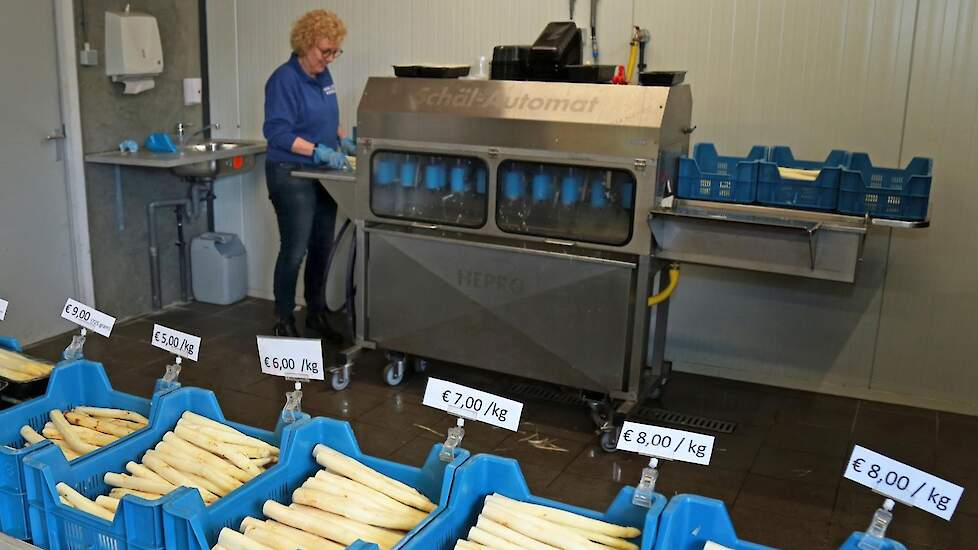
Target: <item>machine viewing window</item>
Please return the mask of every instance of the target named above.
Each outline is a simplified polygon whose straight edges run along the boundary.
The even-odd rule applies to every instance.
[[[413,153],[386,151],[380,151],[373,155],[371,162],[370,195],[371,211],[378,216],[468,227],[478,227],[484,225],[487,217],[486,187],[488,170],[486,164],[479,158],[425,153]]]
[[[497,226],[506,232],[613,245],[625,244],[631,235],[636,183],[635,178],[627,171],[509,160],[501,163],[498,170],[497,193]]]

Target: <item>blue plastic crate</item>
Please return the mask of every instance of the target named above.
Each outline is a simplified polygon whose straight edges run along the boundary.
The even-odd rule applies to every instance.
[[[925,220],[927,215],[932,177],[932,160],[924,157],[914,157],[904,169],[874,167],[868,155],[864,153],[853,153],[848,168],[842,173],[841,193],[838,209],[842,213],[906,220]]]
[[[840,550],[859,550],[858,544],[866,534],[859,532],[853,532],[840,548]],[[906,550],[906,547],[902,544],[891,539],[884,539],[883,545],[880,550]]]
[[[723,501],[689,494],[681,494],[671,498],[661,516],[655,544],[655,549],[672,550],[701,550],[706,542],[710,541],[737,550],[771,550],[769,547],[738,539]]]
[[[4,336],[0,336],[0,348],[16,352],[23,352],[22,348],[16,338]]]
[[[91,406],[128,409],[148,417],[150,416],[150,400],[113,390],[102,365],[85,360],[61,364],[52,370],[46,392],[43,396],[27,401],[0,412],[0,531],[13,537],[26,540],[31,537],[28,523],[24,465],[25,458],[31,454],[50,447],[49,451],[62,457],[61,450],[46,441],[26,448],[18,430],[24,425],[29,425],[39,432],[49,419],[48,413],[53,409],[67,410],[76,406]],[[105,451],[134,436],[128,436],[105,448]]]
[[[183,388],[161,396],[151,412],[149,426],[103,451],[86,455],[71,463],[67,462],[58,448],[50,444],[24,459],[31,534],[35,545],[53,550],[84,549],[89,550],[164,549],[163,506],[180,495],[176,492],[153,501],[127,495],[121,499],[115,518],[111,522],[63,505],[55,489],[57,482],[62,481],[91,499],[112,489],[103,482],[105,472],[125,472],[125,464],[131,460],[137,460],[160,441],[165,433],[172,430],[184,411],[190,411],[227,424],[248,435],[276,445],[287,440],[292,427],[281,428],[275,433],[226,421],[213,392],[197,388]]]
[[[302,422],[297,426],[280,454],[281,462],[266,473],[206,508],[198,494],[190,490],[180,490],[179,495],[164,505],[164,528],[167,550],[207,550],[216,543],[220,530],[225,527],[237,530],[245,516],[263,519],[262,506],[270,498],[288,506],[293,491],[321,469],[313,455],[315,445],[322,443],[390,477],[415,488],[440,506],[394,548],[401,548],[411,535],[432,520],[445,507],[456,470],[470,455],[467,451],[459,449],[453,462],[445,463],[439,460],[440,444],[434,445],[422,467],[409,466],[366,455],[360,449],[353,432],[348,422],[321,417]],[[376,547],[369,543],[358,544],[365,548]]]
[[[713,143],[704,142],[695,145],[692,158],[684,156],[679,159],[679,180],[677,194],[679,198],[740,203],[751,203],[756,200],[758,172],[760,162],[766,159],[767,148],[760,146],[753,146],[746,157],[719,156]]]
[[[824,161],[804,161],[795,159],[790,148],[786,146],[776,146],[771,149],[768,161],[761,162],[758,174],[757,201],[762,204],[792,208],[832,211],[837,208],[842,171],[848,160],[849,154],[842,150],[832,150]],[[811,181],[782,177],[778,169],[778,167],[795,168],[809,170],[821,170],[815,181]]]
[[[660,514],[666,503],[665,497],[655,493],[651,509],[632,505],[633,487],[626,487],[621,490],[606,512],[603,513],[566,504],[532,495],[516,460],[483,454],[472,456],[458,469],[448,501],[448,507],[435,517],[404,544],[404,549],[431,550],[451,550],[459,538],[466,538],[470,527],[476,523],[487,495],[498,493],[513,499],[569,511],[585,516],[617,524],[636,527],[642,530],[641,540],[633,541],[644,550],[652,550]]]

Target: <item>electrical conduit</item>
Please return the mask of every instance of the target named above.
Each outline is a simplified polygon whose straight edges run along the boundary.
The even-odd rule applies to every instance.
[[[678,285],[680,274],[680,265],[677,263],[672,263],[669,268],[669,281],[666,287],[657,294],[648,297],[647,306],[652,307],[657,305],[668,299],[672,294]]]

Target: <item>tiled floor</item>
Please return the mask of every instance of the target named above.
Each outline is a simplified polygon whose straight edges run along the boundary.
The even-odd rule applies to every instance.
[[[978,447],[978,418],[962,416],[677,373],[657,407],[739,423],[734,434],[717,436],[712,464],[708,467],[672,462],[662,467],[657,489],[667,496],[687,492],[725,500],[740,538],[792,550],[835,548],[852,530],[863,530],[882,499],[840,476],[853,443],[858,443],[963,485],[966,492],[950,524],[919,510],[898,507],[889,534],[911,548],[978,548],[978,474],[974,462]],[[154,321],[203,337],[199,364],[187,363],[180,381],[215,390],[228,418],[260,427],[272,428],[291,383],[260,374],[254,336],[268,330],[272,304],[253,298],[229,307],[192,304],[118,326],[109,340],[93,335],[86,346],[86,357],[104,363],[115,388],[148,396],[169,359],[167,354],[147,344]],[[623,484],[635,484],[645,462],[639,457],[622,453],[606,454],[600,448],[590,420],[580,408],[527,401],[519,434],[468,422],[464,446],[474,452],[488,452],[518,458],[532,490],[537,494],[592,508],[605,508]],[[303,402],[305,412],[350,420],[365,452],[420,465],[433,442],[442,440],[452,421],[446,415],[421,405],[425,381],[419,375],[392,389],[381,382],[382,354],[366,354],[358,363],[350,388],[336,393],[325,384],[307,385]],[[508,382],[498,376],[456,366],[432,365],[432,374],[500,393]],[[70,339],[67,334],[30,348],[30,353],[54,360]],[[558,450],[541,450],[527,443],[530,435],[549,438]]]

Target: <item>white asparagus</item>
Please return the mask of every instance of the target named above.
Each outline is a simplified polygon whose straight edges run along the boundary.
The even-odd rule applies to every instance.
[[[198,433],[193,429],[177,425],[174,431],[176,435],[194,445],[223,457],[240,469],[251,475],[252,479],[262,473],[261,469],[251,464],[248,458],[242,454],[234,450],[229,448],[221,442],[202,434]]]
[[[540,542],[507,527],[481,515],[479,515],[476,525],[482,530],[504,539],[510,542],[530,550],[557,550],[553,546]]]
[[[334,472],[345,476],[383,493],[403,503],[426,512],[434,511],[437,506],[415,489],[401,482],[381,474],[357,461],[322,444],[318,444],[314,449],[313,453],[318,463]]]
[[[196,432],[221,442],[250,458],[263,458],[272,456],[271,450],[267,447],[260,447],[253,444],[254,439],[238,432],[229,432],[216,429],[206,425],[198,424],[182,419],[176,425],[191,429]]]
[[[156,481],[117,473],[107,472],[104,476],[104,482],[108,485],[114,487],[164,495],[176,489],[176,487],[169,483],[163,483]]]
[[[142,459],[142,463],[147,467],[161,476],[173,485],[187,487],[197,489],[205,503],[214,503],[219,497],[200,484],[191,479],[191,478],[168,465],[165,461],[158,457],[155,451],[146,451]]]
[[[220,532],[218,540],[218,544],[228,550],[273,550],[273,549],[257,542],[234,530],[227,528],[223,528]]]
[[[107,408],[84,406],[79,406],[73,410],[93,417],[112,418],[124,420],[145,426],[149,423],[148,419],[139,414],[132,411],[121,409]]]
[[[62,435],[66,444],[74,451],[80,454],[85,454],[98,449],[96,446],[85,443],[77,436],[72,427],[60,410],[55,409],[49,412],[49,416],[55,427]]]
[[[304,550],[343,550],[345,546],[296,528],[271,520],[262,521],[251,517],[246,517],[242,522],[240,527],[242,531],[246,530],[248,527],[259,526],[263,527],[273,532],[282,534],[300,542]]]
[[[237,488],[241,484],[229,476],[209,468],[205,465],[185,455],[181,456],[167,451],[174,449],[173,447],[161,442],[155,452],[158,457],[177,470],[206,480],[209,485],[205,485],[211,492],[223,496]],[[216,486],[218,490],[211,488],[211,484]]]
[[[310,488],[333,494],[345,495],[349,498],[358,498],[372,502],[384,508],[389,508],[397,510],[409,510],[421,515],[419,521],[424,518],[427,514],[400,502],[378,491],[350,479],[321,469],[314,477],[307,480],[303,485],[309,484]]]
[[[82,455],[76,452],[72,449],[62,440],[50,440],[53,444],[59,447],[67,460],[70,461],[78,458]]]
[[[376,543],[383,550],[389,550],[400,538],[388,534],[379,529],[364,525],[308,507],[287,507],[277,502],[269,500],[264,503],[263,510],[264,515],[276,521],[348,546],[358,539]],[[377,530],[370,533],[367,528]]]
[[[263,544],[274,550],[294,550],[302,548],[302,544],[280,533],[274,533],[270,530],[259,527],[252,527],[244,531],[245,536],[261,544]]]
[[[120,499],[126,495],[131,495],[150,500],[154,500],[158,499],[163,495],[154,493],[125,488],[114,488],[109,492],[109,497]]]
[[[94,430],[103,433],[113,435],[119,437],[123,437],[133,432],[134,430],[122,426],[108,419],[103,419],[95,418],[75,412],[67,412],[64,416],[69,423],[76,426],[80,426]],[[62,431],[56,423],[55,427]]]
[[[456,543],[455,550],[481,550],[489,548],[477,543],[460,539]]]
[[[577,529],[573,529],[583,535],[591,541],[603,546],[620,550],[639,550],[640,547],[626,540],[608,535]]]
[[[600,547],[570,528],[563,527],[533,516],[516,514],[510,510],[487,501],[483,509],[482,513],[488,518],[534,539],[564,550],[593,550]]]
[[[131,475],[142,478],[169,484],[167,480],[155,472],[143,465],[130,460],[126,465],[125,468]]]
[[[414,528],[419,522],[416,517],[397,513],[391,510],[372,506],[368,503],[349,499],[345,497],[332,495],[323,492],[305,488],[298,488],[293,492],[292,499],[295,503],[313,507],[370,525],[387,528],[407,531]]]
[[[219,470],[240,482],[245,483],[254,477],[220,457],[206,450],[200,448],[184,440],[172,432],[167,432],[162,440],[175,446],[181,451],[190,455],[197,459],[202,461],[211,467]]]
[[[501,550],[525,550],[525,548],[504,539],[474,526],[469,530],[468,537],[470,541],[485,545],[491,548]]]
[[[120,501],[119,499],[108,496],[102,495],[98,495],[95,500],[95,504],[96,504],[112,512],[116,512],[119,505]]]
[[[39,434],[31,427],[27,425],[23,425],[20,430],[20,434],[27,444],[27,445],[31,445],[39,443],[47,439],[40,434]]]
[[[261,448],[262,447],[268,448],[272,454],[279,455],[279,449],[273,445],[256,438],[243,434],[239,431],[231,427],[190,411],[186,411],[182,414],[181,418],[197,424],[231,433],[238,434],[246,438],[248,442],[247,444]]]
[[[100,518],[111,522],[114,518],[114,514],[98,505],[76,491],[65,483],[61,482],[55,486],[59,495],[64,498],[75,508]]]
[[[18,353],[7,350],[0,349],[0,368],[11,372],[14,376],[7,377],[17,381],[29,380],[49,374],[54,365],[47,364],[37,361]]]
[[[634,527],[618,525],[582,516],[574,513],[543,506],[514,500],[499,494],[495,493],[487,497],[486,502],[494,502],[518,512],[526,513],[562,525],[586,531],[591,531],[619,538],[629,539],[641,536],[641,530]]]
[[[269,465],[277,462],[277,459],[273,456],[269,456],[262,458],[256,458],[250,459],[251,463],[255,466],[261,468],[268,467]]]
[[[118,437],[100,432],[87,428],[81,426],[75,425],[73,430],[80,438],[84,442],[100,447],[108,445],[116,441]],[[65,439],[51,422],[47,422],[42,432],[45,437],[50,438]]]

